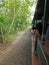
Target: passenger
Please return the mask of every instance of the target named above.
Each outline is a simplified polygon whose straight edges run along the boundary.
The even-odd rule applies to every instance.
[[[33,30],[35,29],[36,38],[34,39],[36,39],[35,44],[35,55],[37,53],[36,49],[37,51],[37,38],[41,39],[42,31],[43,26],[42,22],[38,22],[36,25],[36,26]],[[45,25],[44,28],[45,28],[44,31],[44,36],[45,34],[47,29],[48,23],[45,24],[47,25],[43,24]],[[45,42],[45,37],[43,37],[43,45]]]
[[[36,56],[37,54],[37,39],[39,36],[39,39],[42,33],[42,22],[40,22],[38,23],[32,28],[36,37],[35,38],[35,49],[34,52]]]
[[[49,27],[48,25],[47,31],[45,36],[48,41],[49,39]]]

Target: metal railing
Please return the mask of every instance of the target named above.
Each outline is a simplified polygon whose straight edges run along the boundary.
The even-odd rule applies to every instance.
[[[46,55],[45,55],[43,46],[41,41],[38,39],[37,42],[37,51],[40,62],[40,65],[49,65],[48,62]]]

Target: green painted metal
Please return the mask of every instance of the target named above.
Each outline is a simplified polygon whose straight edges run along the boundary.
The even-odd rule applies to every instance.
[[[37,51],[40,62],[40,65],[48,65],[48,60],[44,52],[44,49],[41,41],[38,39],[37,42]]]
[[[44,31],[45,27],[44,29],[44,25],[46,18],[45,19],[46,15],[46,10],[47,0],[45,0],[44,9],[43,21],[42,24],[43,25],[42,32],[42,39],[43,37]]]

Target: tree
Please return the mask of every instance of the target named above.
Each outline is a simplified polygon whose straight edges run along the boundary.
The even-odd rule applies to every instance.
[[[7,40],[7,38],[11,32],[17,31],[15,32],[22,30],[23,30],[28,27],[28,23],[29,25],[31,20],[30,19],[31,13],[29,9],[29,6],[32,6],[34,2],[31,0],[1,0],[0,3],[0,31],[1,39],[5,41]]]

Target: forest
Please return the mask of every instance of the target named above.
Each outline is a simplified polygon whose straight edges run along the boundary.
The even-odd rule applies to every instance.
[[[31,7],[36,4],[36,0],[0,0],[0,43],[3,43],[11,41],[9,39],[13,38],[13,36],[19,32],[24,30],[28,28],[30,26],[31,26],[32,21],[31,16],[32,14],[32,17],[34,13],[32,10],[32,13],[30,7]]]

